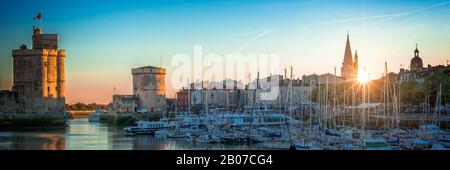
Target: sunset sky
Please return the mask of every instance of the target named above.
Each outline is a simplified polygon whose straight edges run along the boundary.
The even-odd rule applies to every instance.
[[[373,78],[379,78],[383,72],[384,62],[388,62],[389,71],[398,72],[402,64],[407,69],[417,42],[425,66],[443,64],[450,60],[450,1],[434,0],[425,1],[421,0],[307,0],[275,0],[271,1],[223,0],[211,1],[207,0],[189,1],[111,0],[22,0],[0,1],[0,89],[10,89],[12,84],[12,63],[11,50],[23,44],[31,45],[32,25],[40,25],[32,19],[39,11],[43,11],[43,33],[58,33],[60,37],[60,48],[67,50],[66,67],[67,103],[83,102],[110,103],[115,86],[117,94],[132,94],[131,68],[149,65],[166,67],[168,71],[167,80],[174,69],[170,64],[171,57],[179,52],[192,55],[194,46],[201,45],[205,53],[215,53],[222,55],[236,52],[251,53],[278,54],[281,60],[281,67],[293,66],[295,78],[305,74],[334,72],[334,67],[338,68],[339,76],[342,63],[347,30],[349,32],[353,51],[358,50],[360,68],[366,68]],[[168,82],[167,95],[172,98],[174,91]]]

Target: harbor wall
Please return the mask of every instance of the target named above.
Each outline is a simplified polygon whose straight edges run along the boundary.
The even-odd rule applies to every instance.
[[[100,118],[100,122],[105,123],[112,126],[129,126],[134,125],[135,121],[139,120],[143,120],[156,121],[163,117],[163,114],[161,113],[141,114],[136,114],[132,113],[134,114],[128,114],[108,115],[101,115]]]
[[[53,114],[0,114],[0,131],[3,130],[33,129],[40,128],[38,129],[55,128],[62,128],[66,127],[65,119],[65,115]]]

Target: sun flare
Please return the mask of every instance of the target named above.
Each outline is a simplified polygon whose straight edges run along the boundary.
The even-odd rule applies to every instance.
[[[369,81],[369,77],[368,74],[366,74],[362,72],[358,74],[358,82],[363,83],[367,83]]]

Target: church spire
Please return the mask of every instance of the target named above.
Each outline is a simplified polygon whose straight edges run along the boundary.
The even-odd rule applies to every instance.
[[[352,74],[353,66],[353,57],[350,42],[349,36],[349,32],[347,30],[347,37],[345,50],[343,63],[341,70],[341,76],[343,77],[350,78]]]
[[[358,66],[359,68],[358,63],[358,57],[357,50],[355,50],[355,53],[353,65],[353,73],[354,77],[357,77],[358,75]]]
[[[349,42],[349,31],[347,31],[347,42]]]
[[[349,34],[347,31],[347,37],[345,50],[344,59],[344,63],[346,62],[350,63],[354,62],[352,60],[352,52],[350,43]]]

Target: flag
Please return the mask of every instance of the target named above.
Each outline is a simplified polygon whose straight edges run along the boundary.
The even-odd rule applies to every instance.
[[[40,11],[33,19],[33,20],[37,20],[42,18],[42,14]]]

